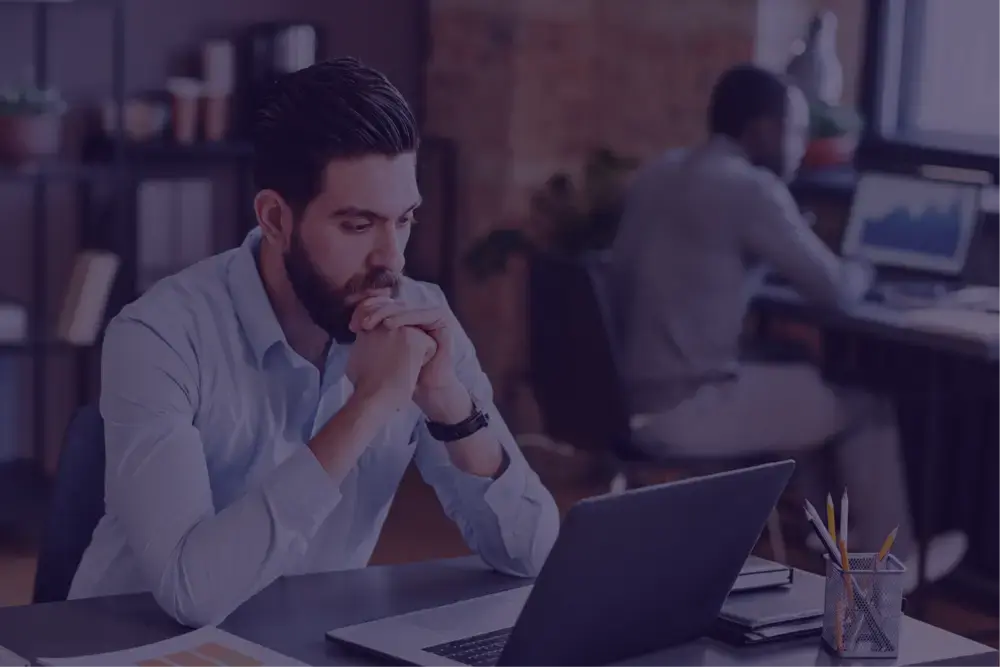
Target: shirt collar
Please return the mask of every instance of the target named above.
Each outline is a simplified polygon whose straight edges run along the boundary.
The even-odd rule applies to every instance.
[[[285,342],[285,335],[278,321],[264,286],[257,263],[257,257],[260,245],[261,234],[259,229],[254,229],[247,236],[242,244],[237,250],[228,272],[228,288],[233,301],[236,314],[244,333],[252,348],[258,367],[262,365],[266,353],[276,343]]]
[[[708,140],[707,144],[708,150],[723,155],[742,158],[749,161],[749,157],[744,148],[735,140],[728,136],[721,134],[714,134]]]

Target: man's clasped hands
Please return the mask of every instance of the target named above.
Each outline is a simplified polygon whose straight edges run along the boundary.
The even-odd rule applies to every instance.
[[[450,310],[442,306],[416,306],[392,297],[388,288],[364,291],[348,300],[349,305],[356,305],[349,327],[358,337],[352,349],[346,372],[356,391],[368,395],[376,395],[388,402],[393,409],[402,409],[411,399],[431,419],[454,423],[467,417],[471,399],[456,374],[452,356],[455,320]]]

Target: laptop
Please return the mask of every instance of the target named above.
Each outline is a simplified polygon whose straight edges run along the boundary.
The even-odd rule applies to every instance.
[[[974,183],[937,180],[907,175],[871,172],[860,177],[853,200],[849,219],[843,237],[841,251],[842,256],[864,259],[876,267],[878,280],[868,299],[923,306],[962,286],[962,276],[981,214],[982,185]]]
[[[794,461],[786,460],[581,500],[568,511],[552,551],[534,582],[506,591],[446,605],[331,630],[327,639],[397,662],[420,665],[594,665],[640,656],[701,637],[710,630],[792,474]]]

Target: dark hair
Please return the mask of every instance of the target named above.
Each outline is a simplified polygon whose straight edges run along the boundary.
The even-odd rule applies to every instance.
[[[721,134],[736,138],[740,138],[750,123],[762,117],[782,119],[785,113],[787,103],[788,85],[782,77],[775,73],[751,64],[744,64],[733,67],[722,74],[713,89],[709,109],[709,131],[714,134]]]
[[[297,214],[319,193],[323,170],[330,161],[372,155],[393,156],[416,150],[420,141],[417,123],[405,99],[384,75],[351,57],[342,57],[316,64],[281,77],[273,83],[264,102],[259,109],[254,130],[254,178],[258,189],[273,189],[283,197]]]

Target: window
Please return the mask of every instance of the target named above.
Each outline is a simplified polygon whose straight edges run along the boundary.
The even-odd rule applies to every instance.
[[[882,141],[954,153],[997,157],[1000,143],[1000,60],[998,56],[998,25],[1000,21],[1000,2],[996,0],[871,0],[863,110],[875,135]]]

